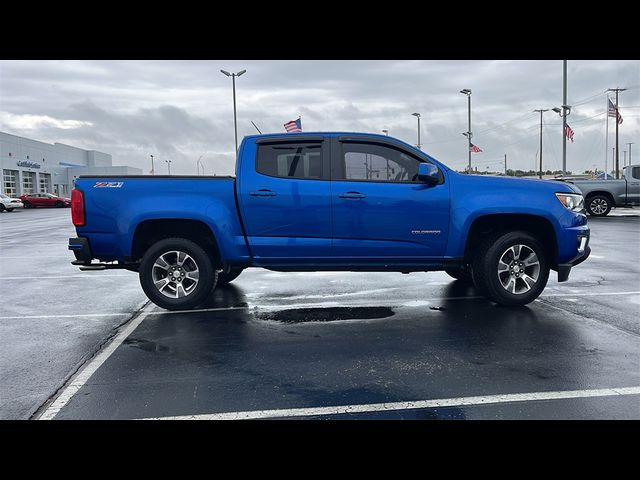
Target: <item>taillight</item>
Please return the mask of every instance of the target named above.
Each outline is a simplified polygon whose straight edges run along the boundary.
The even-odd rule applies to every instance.
[[[72,222],[75,226],[80,227],[85,225],[85,217],[84,200],[84,196],[82,191],[77,189],[73,189],[71,193],[71,212]]]

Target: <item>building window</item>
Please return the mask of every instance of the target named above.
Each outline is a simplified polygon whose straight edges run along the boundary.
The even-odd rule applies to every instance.
[[[14,197],[17,196],[17,171],[13,170],[9,170],[5,169],[3,172],[3,182],[4,192],[6,195]]]
[[[35,193],[34,189],[35,179],[35,172],[31,172],[23,171],[23,194],[30,194]]]
[[[43,193],[50,193],[51,191],[51,175],[42,173],[40,175],[40,192]]]

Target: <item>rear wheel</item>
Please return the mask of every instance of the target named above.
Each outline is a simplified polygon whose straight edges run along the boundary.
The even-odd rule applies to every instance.
[[[244,268],[235,267],[230,269],[229,273],[220,272],[218,275],[216,286],[226,285],[237,278],[242,272]]]
[[[607,196],[601,195],[596,195],[587,199],[586,209],[590,215],[595,216],[606,216],[610,211],[612,207],[611,200]]]
[[[170,310],[190,309],[204,302],[217,282],[217,274],[207,253],[197,244],[190,240],[183,238],[169,238],[157,242],[149,248],[143,257],[139,270],[141,285],[145,293],[152,302],[161,307]]]
[[[474,253],[473,276],[476,287],[482,294],[499,304],[507,306],[520,306],[528,304],[537,298],[545,288],[548,280],[550,266],[547,253],[537,239],[527,232],[518,231],[506,233],[497,233],[486,238]]]

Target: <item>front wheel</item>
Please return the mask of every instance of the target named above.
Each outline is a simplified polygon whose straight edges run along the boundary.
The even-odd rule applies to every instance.
[[[474,254],[473,275],[475,285],[482,294],[499,304],[507,306],[522,306],[534,301],[541,293],[547,284],[550,267],[547,253],[537,239],[527,232],[517,231],[506,233],[498,233],[490,236],[482,242]]]
[[[56,201],[55,203],[55,207],[57,208],[61,208],[64,207],[64,203],[60,201]]]
[[[596,195],[588,199],[586,203],[586,209],[590,215],[598,217],[606,216],[610,211],[612,207],[611,202],[609,198],[603,195]]]
[[[7,212],[11,212],[15,209],[13,208],[7,208],[6,210]]]
[[[150,247],[144,255],[139,267],[140,283],[146,295],[152,302],[161,307],[170,310],[182,310],[191,309],[205,301],[217,281],[217,274],[207,253],[197,244],[190,240],[183,238],[170,238],[159,241]]]
[[[23,204],[24,208],[34,208],[32,204],[30,202],[26,202],[26,200]]]
[[[1,203],[0,204],[0,213],[4,211],[5,209],[4,205]]]

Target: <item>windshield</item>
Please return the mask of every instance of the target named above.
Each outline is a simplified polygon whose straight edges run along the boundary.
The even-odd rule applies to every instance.
[[[8,195],[0,194],[0,198],[4,198],[7,199],[11,197],[6,196]]]

